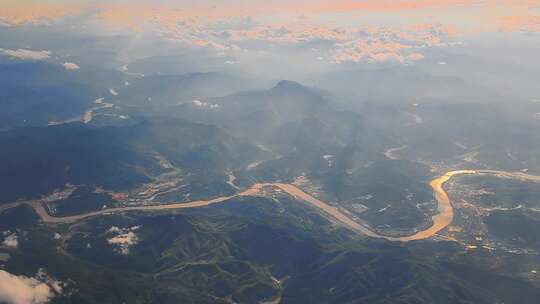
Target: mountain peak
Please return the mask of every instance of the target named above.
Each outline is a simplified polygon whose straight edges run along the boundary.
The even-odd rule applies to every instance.
[[[282,80],[277,83],[277,85],[273,88],[275,89],[280,90],[304,90],[308,88],[298,82],[286,80]]]

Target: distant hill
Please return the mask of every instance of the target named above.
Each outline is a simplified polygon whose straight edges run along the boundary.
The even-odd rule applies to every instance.
[[[493,88],[483,87],[475,83],[469,82],[462,78],[451,75],[433,75],[413,67],[393,67],[395,68],[358,69],[333,72],[317,77],[314,81],[315,85],[351,100],[388,102],[400,104],[411,104],[417,102],[439,102],[464,104],[469,103],[500,103],[505,101],[505,95]]]
[[[213,97],[225,96],[245,89],[262,87],[265,83],[255,79],[222,73],[210,72],[206,73],[195,73],[179,75],[151,75],[142,77],[134,77],[124,84],[115,90],[120,94],[116,99],[122,104],[141,106],[153,106],[176,105],[185,102]]]
[[[0,65],[0,130],[17,127],[38,126],[44,126],[50,122],[54,122],[72,119],[82,115],[85,111],[94,106],[93,101],[107,93],[110,87],[114,87],[116,83],[120,83],[122,76],[113,72],[102,70],[94,70],[85,67],[79,70],[67,70],[61,66],[45,62],[14,62]]]
[[[224,127],[237,135],[247,137],[280,153],[287,153],[295,149],[309,150],[314,147],[329,146],[343,146],[356,141],[356,134],[368,134],[356,131],[362,126],[362,115],[346,111],[337,104],[327,98],[324,92],[317,89],[308,87],[292,81],[279,81],[272,89],[264,90],[246,91],[222,97],[208,99],[203,101],[211,107],[203,107],[189,103],[173,108],[167,108],[169,115],[176,115],[193,120],[214,123]],[[376,134],[374,129],[370,134]]]
[[[68,183],[79,185],[99,186],[109,189],[129,189],[148,181],[155,175],[168,170],[160,165],[156,155],[161,155],[185,173],[223,174],[224,171],[233,169],[237,166],[245,166],[262,152],[257,148],[233,137],[216,127],[167,119],[161,119],[120,127],[92,127],[77,123],[41,128],[24,128],[0,133],[0,166],[3,168],[0,173],[0,182],[5,185],[0,192],[3,202],[43,195]]]

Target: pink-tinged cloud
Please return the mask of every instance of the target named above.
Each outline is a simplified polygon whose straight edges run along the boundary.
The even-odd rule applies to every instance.
[[[445,20],[445,28],[448,34],[452,36],[459,34],[463,27],[468,28],[473,32],[494,30],[502,23],[502,28],[507,31],[538,30],[534,22],[522,20],[534,18],[531,14],[532,10],[539,7],[538,0],[367,0],[325,0],[295,1],[275,0],[251,2],[239,2],[234,0],[210,1],[163,0],[158,2],[147,0],[117,0],[105,1],[83,0],[74,1],[64,0],[57,0],[44,3],[38,0],[4,0],[0,14],[0,22],[16,24],[46,20],[53,20],[63,17],[85,13],[96,14],[97,20],[110,26],[139,31],[145,29],[149,25],[158,26],[169,34],[180,35],[200,28],[210,23],[222,22],[237,18],[252,17],[259,20],[264,19],[267,26],[269,20],[276,20],[274,26],[289,18],[300,15],[304,18],[313,19],[333,13],[341,13],[339,18],[348,19],[356,18],[361,22],[366,18],[359,18],[357,14],[367,14],[376,13],[383,27],[387,21],[399,20],[406,26],[418,20]],[[404,14],[408,14],[409,18],[404,18]]]
[[[476,1],[468,0],[413,0],[415,1],[407,0],[363,0],[357,1],[326,1],[320,4],[318,10],[322,12],[340,12],[363,11],[394,12],[409,10],[436,8],[442,8],[452,6],[465,6],[473,4]]]
[[[24,20],[40,20],[39,18],[59,18],[66,15],[78,14],[90,8],[93,13],[84,17],[105,26],[105,30],[124,29],[135,31],[148,31],[195,47],[213,49],[217,54],[234,56],[241,52],[249,52],[250,42],[262,42],[274,44],[298,44],[310,41],[324,41],[326,47],[317,58],[328,58],[335,63],[354,62],[385,62],[392,61],[405,63],[422,60],[421,48],[453,45],[451,41],[470,32],[479,33],[500,30],[510,32],[540,32],[540,17],[531,15],[532,8],[538,6],[538,0],[337,0],[310,0],[296,1],[274,0],[240,5],[236,0],[211,1],[163,0],[158,3],[147,0],[77,1],[55,0],[65,4],[40,4],[40,0],[3,0],[9,2],[6,10],[0,11],[0,19]],[[37,59],[47,57],[48,53],[31,53],[27,50],[12,50],[3,54],[16,58]],[[239,23],[238,20],[250,20],[246,23]],[[440,20],[440,24],[434,24],[432,20]],[[372,22],[364,21],[373,16]]]
[[[413,53],[409,55],[406,58],[410,61],[418,61],[423,59],[426,57],[423,54],[419,53]]]
[[[504,32],[540,32],[540,16],[507,16],[499,18],[499,29]]]
[[[65,62],[62,66],[67,70],[71,70],[71,71],[75,70],[79,70],[80,68],[80,66],[74,63],[70,62]]]
[[[10,248],[17,248],[19,243],[18,242],[18,237],[16,233],[12,233],[7,235],[2,243],[3,246]]]
[[[62,283],[49,278],[41,269],[35,277],[17,276],[0,269],[0,303],[15,304],[42,304],[47,303],[55,296],[62,293]]]
[[[79,4],[75,3],[75,1],[66,3],[49,3],[45,4],[38,1],[15,0],[2,0],[4,1],[1,6],[0,15],[0,20],[7,24],[18,25],[28,23],[39,23],[51,21],[62,17],[81,13],[86,8]]]
[[[15,50],[5,49],[0,48],[0,55],[6,56],[10,57],[14,59],[25,60],[44,60],[50,58],[51,52],[49,51],[44,51],[46,50],[39,51],[24,49],[19,49]]]

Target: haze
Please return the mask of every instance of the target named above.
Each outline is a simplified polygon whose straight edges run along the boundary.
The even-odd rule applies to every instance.
[[[192,1],[174,0],[3,0],[0,5],[0,304],[81,303],[393,303],[540,303],[540,8],[538,1],[406,0]]]

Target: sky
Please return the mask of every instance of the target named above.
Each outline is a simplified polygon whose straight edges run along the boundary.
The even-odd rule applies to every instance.
[[[481,1],[463,0],[345,0],[245,1],[241,0],[199,1],[171,0],[150,1],[144,0],[77,0],[3,0],[0,12],[0,25],[4,27],[61,28],[80,33],[90,32],[106,36],[123,35],[142,38],[147,41],[155,39],[169,42],[168,46],[155,52],[159,53],[174,52],[172,45],[181,45],[185,48],[200,49],[222,57],[222,63],[230,66],[242,63],[246,65],[264,61],[262,68],[271,69],[281,62],[300,62],[299,69],[307,70],[343,64],[387,63],[407,65],[424,60],[432,48],[452,49],[481,42],[484,52],[493,44],[503,46],[501,39],[507,39],[515,45],[524,45],[522,39],[537,39],[540,29],[540,3],[536,0],[485,0]],[[495,48],[493,54],[510,57],[504,50]],[[140,47],[126,56],[145,56],[136,53],[145,48]],[[49,48],[34,51],[50,52]],[[10,46],[0,46],[9,51]]]
[[[330,21],[339,25],[407,25],[419,22],[439,22],[462,31],[513,30],[539,30],[539,21],[540,13],[538,1],[526,0],[485,0],[481,1],[463,0],[382,0],[338,1],[306,0],[284,1],[280,0],[254,1],[225,0],[217,1],[196,1],[174,0],[148,1],[144,0],[114,0],[110,1],[80,0],[3,0],[0,17],[8,22],[18,24],[28,22],[34,22],[44,19],[53,19],[92,12],[104,21],[121,26],[132,26],[133,22],[148,21],[166,22],[188,20],[196,20],[203,22],[224,20],[241,17],[249,17],[269,23],[291,22],[293,17],[322,21]]]

